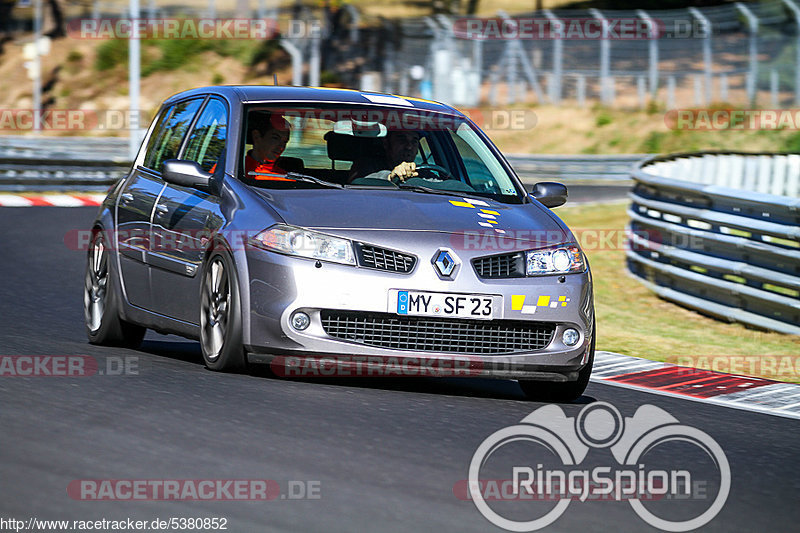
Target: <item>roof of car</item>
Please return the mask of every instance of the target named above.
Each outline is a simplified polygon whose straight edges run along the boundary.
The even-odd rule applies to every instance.
[[[239,85],[241,86],[213,86],[196,88],[173,95],[169,100],[182,98],[196,94],[218,94],[234,100],[238,100],[244,103],[289,102],[349,103],[355,104],[388,106],[400,108],[421,110],[461,115],[459,111],[447,105],[419,98],[400,96],[374,92],[335,88],[283,86]]]

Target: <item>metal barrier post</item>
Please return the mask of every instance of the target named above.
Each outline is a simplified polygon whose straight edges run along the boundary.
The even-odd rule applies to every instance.
[[[349,39],[352,44],[357,44],[359,37],[359,30],[360,16],[359,12],[353,5],[348,3],[344,3],[340,8],[347,11],[350,15],[351,23],[349,34]]]
[[[712,59],[712,25],[709,19],[703,15],[696,7],[688,7],[689,12],[699,21],[704,33],[703,42],[703,48],[705,87],[705,93],[704,91],[705,101],[702,105],[707,105],[713,100],[712,89],[712,72],[713,68]]]
[[[586,103],[586,77],[582,74],[576,74],[576,93],[578,105],[581,108],[585,107]]]
[[[281,39],[280,44],[290,56],[292,61],[292,85],[297,86],[302,85],[302,70],[303,62],[302,53],[296,45],[285,39]]]
[[[705,105],[705,100],[703,96],[703,84],[701,75],[697,75],[693,76],[694,82],[694,106],[700,106]]]
[[[789,8],[793,15],[797,24],[796,34],[795,52],[796,56],[795,63],[795,104],[800,104],[800,9],[793,0],[783,0],[784,5]]]
[[[779,108],[779,78],[777,70],[772,69],[770,73],[770,86],[771,104],[773,108]]]
[[[610,99],[610,89],[609,91],[610,81],[609,77],[610,71],[610,47],[608,22],[598,9],[593,8],[588,11],[593,17],[601,22],[602,28],[602,35],[600,43],[600,70],[601,102],[607,105],[611,104]]]
[[[676,80],[674,76],[669,76],[667,80],[667,109],[674,109],[676,105],[675,97],[676,87]]]
[[[483,65],[482,61],[483,55],[483,41],[480,39],[474,39],[472,47],[472,60],[474,65],[474,69],[477,74],[476,87],[478,94],[475,98],[476,103],[480,101],[480,91],[482,84]]]
[[[650,95],[652,99],[656,98],[658,87],[658,62],[659,54],[658,41],[659,37],[656,24],[650,16],[643,10],[637,10],[637,15],[645,21],[648,26],[649,35],[648,48],[648,64],[649,86]]]
[[[720,77],[720,99],[722,102],[726,102],[728,98],[728,90],[729,84],[728,75],[723,73]]]
[[[749,72],[747,82],[747,91],[748,99],[751,105],[755,105],[756,97],[758,69],[757,46],[758,20],[749,9],[744,4],[737,2],[736,7],[747,19],[749,30]]]
[[[33,61],[33,101],[34,113],[33,122],[36,135],[41,131],[42,99],[41,53],[42,33],[42,0],[35,0],[34,7],[34,46],[35,53]],[[137,13],[138,11],[138,3],[137,5]]]
[[[563,92],[562,88],[563,72],[563,38],[555,38],[553,42],[553,68],[551,80],[553,85],[548,84],[548,88],[549,98],[552,104],[558,106],[561,102]],[[564,24],[549,10],[543,10],[545,16],[550,22],[550,34],[551,38],[555,32],[563,32]]]
[[[321,56],[321,44],[320,27],[311,28],[313,33],[310,39],[309,77],[309,85],[317,88],[320,84]]]
[[[534,69],[524,51],[519,39],[508,40],[508,53],[507,60],[512,61],[512,57],[515,66],[517,61],[520,63],[524,76],[536,95],[538,101],[544,101],[544,97],[543,92],[538,80]],[[511,20],[508,14],[502,11],[498,11],[498,16],[506,20]],[[516,67],[514,70],[514,81],[516,84]]]
[[[644,76],[637,76],[637,93],[639,105],[640,110],[644,108],[646,104],[646,94],[647,96],[646,84]]]
[[[138,28],[133,25],[129,41],[129,118],[130,122],[129,127],[129,159],[134,160],[137,154],[141,140],[140,137],[141,134],[139,122],[140,114],[140,37]],[[139,0],[130,0],[130,18],[135,21],[140,17],[139,6]]]

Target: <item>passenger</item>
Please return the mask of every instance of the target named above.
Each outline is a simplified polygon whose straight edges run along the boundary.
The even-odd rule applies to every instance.
[[[245,174],[247,178],[258,180],[275,180],[280,178],[273,176],[251,175],[250,171],[265,174],[286,174],[285,170],[278,166],[276,162],[286,147],[290,136],[290,124],[280,115],[268,113],[251,113],[249,117],[249,135],[253,148],[247,152],[245,160]]]
[[[416,165],[414,161],[419,151],[420,133],[413,131],[390,131],[383,139],[383,145],[386,156],[383,160],[371,159],[354,163],[351,173],[351,181],[358,178],[384,179],[392,181],[396,178],[401,182],[413,177],[417,177]]]

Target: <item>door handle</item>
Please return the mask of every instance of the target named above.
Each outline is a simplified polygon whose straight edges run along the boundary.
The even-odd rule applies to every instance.
[[[123,204],[127,204],[133,201],[134,199],[133,194],[129,192],[126,192],[121,195],[121,200]]]
[[[167,204],[161,203],[160,203],[156,205],[156,214],[159,216],[165,216],[168,212],[168,208]]]

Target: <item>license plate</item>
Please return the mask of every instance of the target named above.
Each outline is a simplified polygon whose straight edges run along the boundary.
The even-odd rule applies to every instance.
[[[502,317],[502,295],[459,294],[397,290],[393,292],[390,299],[390,310],[400,315],[452,317],[490,320]]]

